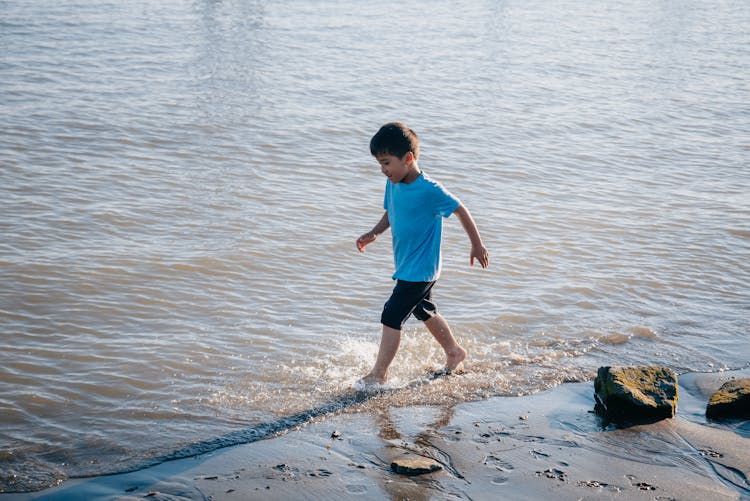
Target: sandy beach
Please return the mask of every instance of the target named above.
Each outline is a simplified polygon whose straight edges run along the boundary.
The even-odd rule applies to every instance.
[[[594,412],[593,383],[567,383],[545,392],[523,397],[501,397],[444,408],[427,407],[385,408],[375,414],[347,413],[317,416],[309,423],[273,437],[195,457],[168,462],[133,473],[67,481],[59,487],[36,493],[2,495],[4,500],[103,499],[203,499],[224,500],[257,499],[611,499],[699,500],[750,499],[750,421],[707,422],[703,413],[710,394],[729,378],[748,376],[750,368],[738,371],[681,375],[678,411],[676,418],[622,429],[606,426]],[[418,476],[399,475],[391,470],[393,460],[411,456],[429,458],[440,464],[441,470]]]

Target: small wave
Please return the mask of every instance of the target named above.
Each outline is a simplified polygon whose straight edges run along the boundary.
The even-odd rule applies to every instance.
[[[67,477],[63,472],[48,463],[39,461],[33,457],[14,451],[0,451],[0,464],[2,464],[2,471],[0,471],[0,493],[31,492],[61,484]]]
[[[658,334],[653,330],[647,327],[638,326],[630,328],[630,332],[634,335],[632,336],[643,339],[655,340],[659,338]]]
[[[610,334],[604,335],[599,338],[600,341],[607,344],[618,345],[625,344],[629,342],[631,338],[631,336],[619,333]]]
[[[750,231],[746,230],[736,229],[730,229],[726,230],[731,234],[738,237],[746,239],[750,239]]]

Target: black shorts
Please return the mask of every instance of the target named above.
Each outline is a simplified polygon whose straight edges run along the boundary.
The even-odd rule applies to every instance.
[[[427,282],[409,282],[398,279],[391,296],[384,306],[381,318],[381,323],[396,330],[401,330],[404,324],[411,314],[421,321],[425,321],[434,316],[437,312],[437,305],[431,301],[431,294],[435,281]]]

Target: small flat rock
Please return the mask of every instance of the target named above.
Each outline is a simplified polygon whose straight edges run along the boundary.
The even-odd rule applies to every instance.
[[[750,378],[733,379],[723,384],[711,397],[706,410],[706,416],[711,419],[720,418],[729,418],[750,419]]]
[[[443,466],[431,459],[420,456],[412,455],[406,455],[393,461],[391,465],[391,470],[399,474],[412,476],[425,474],[441,470]]]

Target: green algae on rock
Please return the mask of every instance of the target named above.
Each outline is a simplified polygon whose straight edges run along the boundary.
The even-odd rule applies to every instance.
[[[750,378],[738,378],[726,382],[712,395],[706,409],[706,416],[711,419],[722,418],[731,418],[750,419]]]
[[[594,383],[597,406],[597,411],[614,421],[621,422],[643,422],[671,418],[675,414],[678,396],[677,374],[670,368],[657,366],[618,367],[599,367]]]

